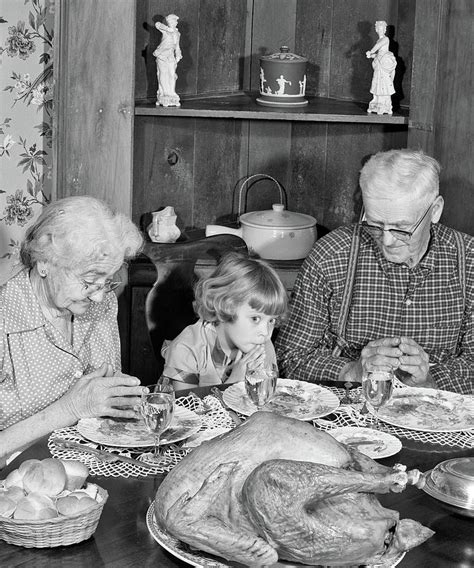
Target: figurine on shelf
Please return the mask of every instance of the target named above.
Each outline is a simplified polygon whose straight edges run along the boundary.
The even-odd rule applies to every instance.
[[[169,106],[180,106],[180,99],[175,90],[177,76],[176,72],[177,64],[182,58],[182,55],[179,43],[180,41],[180,34],[177,29],[177,25],[179,17],[173,14],[166,16],[166,25],[161,22],[156,22],[155,27],[163,34],[161,42],[153,53],[156,58],[157,68],[158,88],[156,105]]]
[[[397,63],[394,55],[389,49],[389,38],[385,36],[387,25],[385,21],[376,21],[375,25],[375,29],[379,37],[372,49],[366,52],[367,58],[373,59],[372,65],[374,72],[370,91],[373,95],[373,99],[370,101],[367,113],[387,114],[392,115],[392,104],[391,95],[395,93],[393,82]]]

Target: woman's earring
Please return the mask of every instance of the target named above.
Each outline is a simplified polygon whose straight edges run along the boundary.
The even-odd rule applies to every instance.
[[[46,269],[41,269],[39,272],[40,276],[43,278],[45,278],[47,276],[47,272]]]

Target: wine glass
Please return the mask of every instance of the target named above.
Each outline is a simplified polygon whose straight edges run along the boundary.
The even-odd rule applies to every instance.
[[[159,449],[160,437],[163,431],[167,429],[171,422],[174,409],[175,394],[172,385],[167,382],[162,382],[149,387],[150,393],[141,395],[141,405],[140,409],[147,428],[154,437],[154,452],[152,457],[152,461],[160,461],[160,453]]]
[[[362,379],[362,391],[365,401],[375,418],[374,428],[379,430],[380,422],[379,424],[378,410],[390,400],[392,395],[395,376],[393,372],[389,371],[374,371],[370,372],[364,372]]]
[[[276,367],[273,363],[272,365],[263,366],[256,369],[247,369],[245,376],[245,387],[247,394],[259,412],[269,400],[274,396],[277,382],[277,372]]]

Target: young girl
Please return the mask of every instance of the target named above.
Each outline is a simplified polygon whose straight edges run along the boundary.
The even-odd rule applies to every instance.
[[[246,369],[255,369],[261,366],[276,366],[276,358],[271,338],[275,324],[285,317],[288,309],[288,300],[286,291],[275,270],[264,261],[247,257],[238,253],[228,253],[223,257],[212,275],[199,281],[196,286],[194,308],[200,319],[194,324],[187,327],[171,342],[163,346],[162,353],[165,360],[164,375],[171,379],[176,390],[199,386],[238,382],[244,380]]]

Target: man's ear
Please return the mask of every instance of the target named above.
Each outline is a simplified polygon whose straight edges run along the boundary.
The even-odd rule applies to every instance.
[[[444,200],[443,198],[440,194],[435,201],[435,202],[432,209],[431,220],[432,223],[438,223],[439,220],[442,214],[444,207]]]

